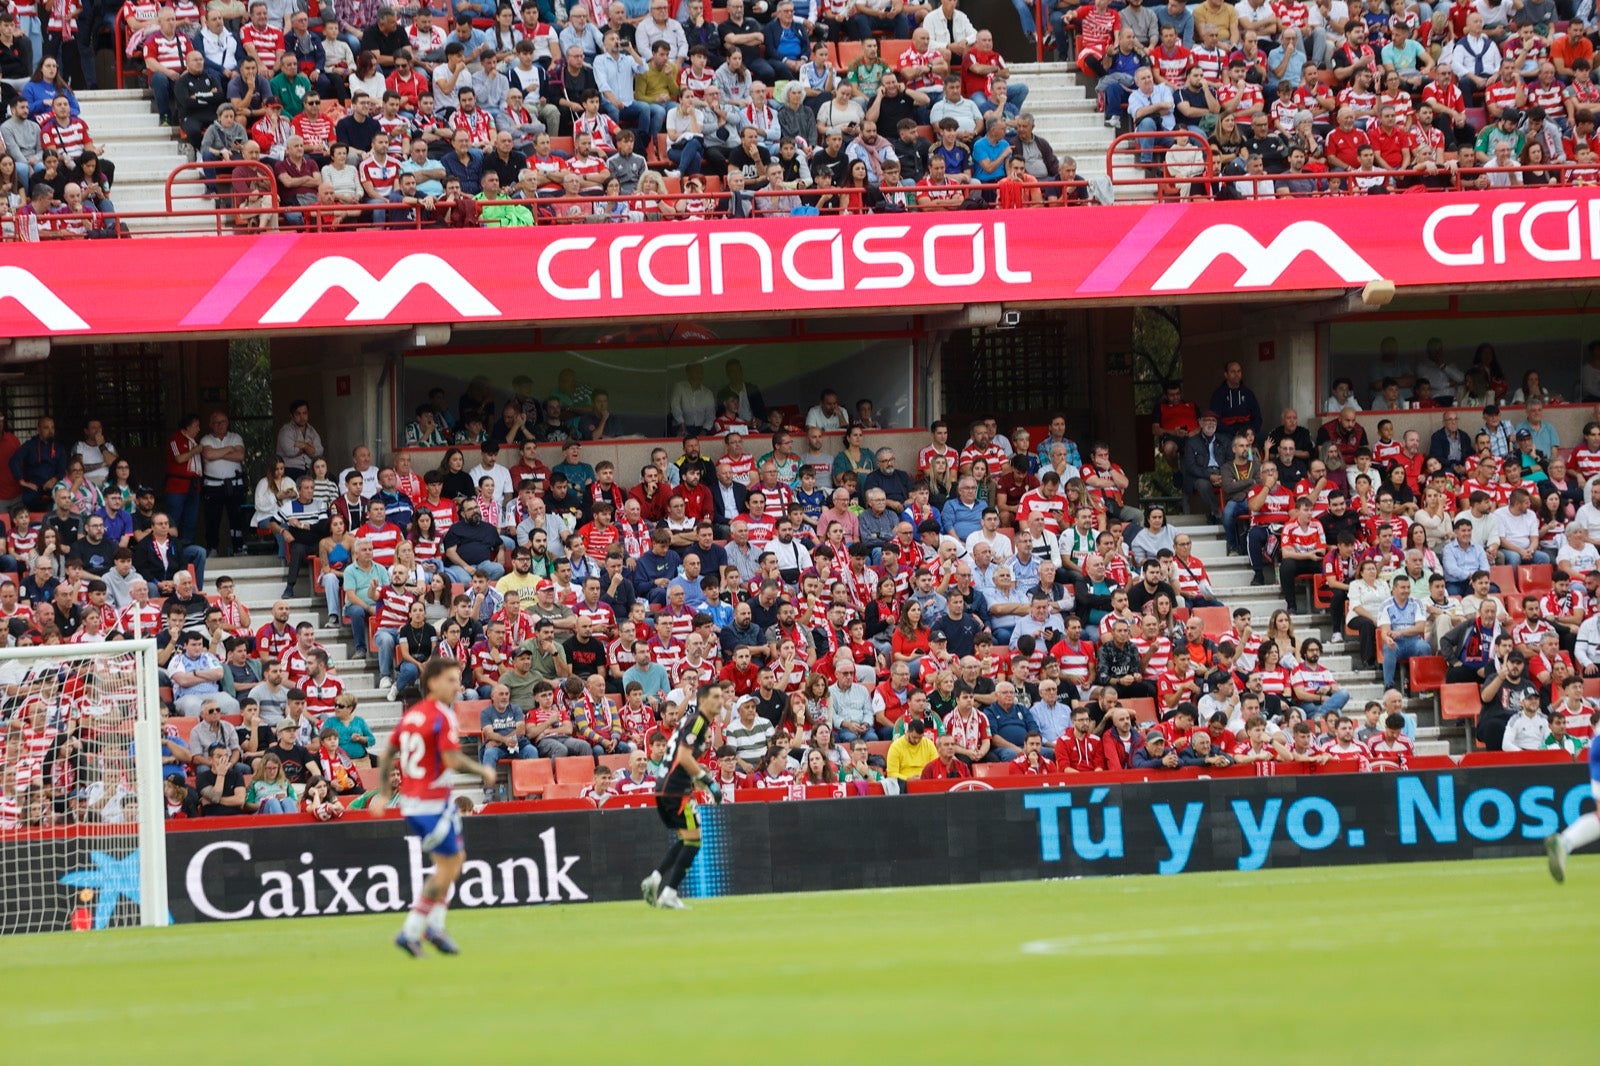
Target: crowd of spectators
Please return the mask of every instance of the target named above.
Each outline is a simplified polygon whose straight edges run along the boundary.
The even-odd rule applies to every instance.
[[[1309,3],[1301,0],[1203,0],[1199,4],[1096,1],[1083,6],[1062,2],[1058,26],[1074,30],[1077,65],[1097,85],[1108,125],[1145,134],[1137,148],[1149,171],[1189,179],[1206,173],[1207,144],[1212,174],[1234,180],[1193,186],[1222,198],[1247,199],[1309,195],[1600,183],[1600,141],[1595,137],[1594,109],[1600,97],[1591,66],[1598,32],[1591,5],[1560,5],[1551,0],[1461,0],[1447,5],[1408,0]]]
[[[1075,180],[1075,161],[1057,156],[1021,110],[1028,88],[1012,77],[988,30],[975,28],[954,0],[769,3],[729,0],[725,7],[654,0],[579,3],[566,10],[537,2],[396,8],[361,0],[340,0],[315,20],[295,5],[251,0],[241,21],[232,2],[164,7],[151,0],[128,0],[119,13],[128,55],[149,81],[162,122],[180,131],[196,159],[211,163],[258,162],[268,169],[217,167],[207,189],[239,228],[367,224],[526,225],[541,217],[586,221],[1027,206],[1086,195],[1053,183]],[[7,145],[17,170],[0,169],[0,213],[22,213],[24,237],[60,236],[61,225],[33,223],[36,176],[52,189],[46,212],[79,205],[66,196],[81,150],[95,151],[77,119],[70,154],[49,143]],[[48,45],[21,90],[33,119],[47,119],[57,93],[78,109]],[[14,20],[0,24],[0,60],[27,69],[30,44]],[[55,148],[63,178],[42,168]],[[107,215],[113,208],[89,191],[85,201]],[[259,212],[274,196],[290,213]]]
[[[848,407],[829,389],[808,409],[774,409],[733,359],[712,387],[702,366],[674,400],[675,443],[656,446],[637,474],[585,458],[588,441],[605,439],[604,393],[562,370],[544,397],[525,375],[505,395],[475,378],[454,405],[437,389],[416,406],[403,448],[381,462],[362,444],[335,475],[308,404],[294,403],[251,497],[241,442],[223,414],[185,418],[169,442],[161,492],[140,481],[94,419],[69,448],[45,418],[26,442],[0,431],[0,503],[12,518],[0,557],[0,617],[18,646],[155,636],[167,722],[164,753],[174,813],[322,812],[368,791],[375,735],[361,713],[362,698],[410,699],[423,664],[437,655],[460,661],[487,762],[604,757],[594,796],[652,788],[673,726],[702,685],[724,685],[730,697],[712,749],[726,781],[761,788],[967,776],[987,762],[1030,774],[1266,762],[1406,764],[1415,730],[1402,663],[1440,652],[1452,679],[1480,686],[1479,738],[1491,749],[1581,745],[1592,732],[1582,681],[1600,674],[1600,417],[1567,443],[1543,417],[1538,379],[1524,380],[1521,422],[1486,407],[1484,431],[1467,433],[1449,408],[1425,448],[1418,432],[1364,438],[1351,381],[1338,382],[1344,405],[1315,431],[1289,409],[1271,431],[1236,362],[1201,411],[1173,384],[1156,412],[1161,452],[1179,461],[1190,509],[1222,520],[1229,551],[1247,553],[1259,586],[1275,566],[1285,603],[1260,624],[1248,607],[1227,603],[1195,549],[1194,526],[1170,525],[1163,505],[1132,506],[1133,484],[1104,443],[1071,439],[1066,418],[1002,435],[993,420],[932,424],[925,442],[899,451],[863,442],[871,402]],[[66,698],[58,669],[18,662],[1,669],[8,796],[48,787],[60,814],[73,792],[53,776],[61,759],[77,774],[94,755],[92,723]],[[289,565],[283,598],[254,617],[216,557],[274,541]],[[1379,403],[1391,384],[1466,378],[1431,341],[1414,363],[1387,342],[1370,373]],[[1359,708],[1323,656],[1350,637],[1357,671],[1381,669],[1386,693]],[[1316,576],[1328,598],[1329,639],[1296,631],[1297,578]],[[1547,564],[1542,588],[1492,567]],[[291,622],[293,601],[310,593],[326,619]],[[354,650],[335,654],[318,640],[337,630]],[[560,462],[547,467],[539,446],[560,442]],[[10,816],[42,817],[26,795]]]

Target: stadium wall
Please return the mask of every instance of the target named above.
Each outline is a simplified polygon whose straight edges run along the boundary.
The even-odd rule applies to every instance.
[[[1044,789],[983,789],[882,799],[730,804],[703,811],[706,845],[686,887],[696,897],[1075,877],[1299,867],[1534,855],[1544,837],[1592,806],[1583,766],[1541,765],[1385,775],[1305,775]],[[352,817],[333,825],[254,827],[244,818],[167,835],[171,912],[177,923],[394,911],[410,904],[428,867],[415,837],[404,836],[397,821]],[[477,907],[632,899],[667,838],[653,810],[481,816],[467,821],[468,860],[455,905]],[[0,900],[0,932],[69,929],[73,912],[94,906],[51,877],[62,870],[77,885],[69,856],[83,852],[70,838],[0,842],[0,862],[33,870],[39,881]]]

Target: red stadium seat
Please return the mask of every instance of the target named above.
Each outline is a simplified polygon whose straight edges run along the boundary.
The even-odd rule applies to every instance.
[[[889,748],[892,742],[878,741],[870,741],[868,744],[869,755],[880,756],[886,757]]]
[[[630,756],[626,753],[617,753],[600,756],[598,760],[599,764],[610,768],[614,771],[621,771],[627,767]]]
[[[512,762],[511,782],[513,795],[518,798],[542,795],[545,788],[554,783],[553,771],[549,760],[544,758],[528,760],[516,760]]]
[[[559,784],[575,784],[580,786],[593,784],[595,763],[591,757],[575,756],[555,759],[555,781]]]
[[[1529,564],[1515,567],[1518,590],[1525,594],[1544,593],[1553,586],[1553,567],[1549,564]]]
[[[974,766],[974,776],[981,779],[1011,776],[1011,768],[1009,763],[984,762]]]
[[[582,784],[555,782],[546,787],[544,794],[544,799],[560,799],[575,800],[579,798],[583,788],[593,783],[592,779],[586,779]]]
[[[895,69],[900,56],[905,52],[911,49],[913,42],[908,39],[884,39],[880,42],[880,52],[883,62],[891,69]],[[1032,440],[1036,442],[1042,439],[1042,434],[1032,436]]]
[[[1437,691],[1444,685],[1447,665],[1444,658],[1437,656],[1418,656],[1410,659],[1407,664],[1411,691],[1416,692],[1428,692]]]
[[[192,731],[199,724],[199,719],[195,717],[171,717],[166,720],[166,724],[170,725],[176,729],[178,734],[178,739],[187,745]]]
[[[1474,719],[1481,713],[1482,705],[1479,695],[1479,686],[1472,682],[1444,684],[1441,689],[1440,715],[1443,720]]]
[[[1489,569],[1490,579],[1502,594],[1514,593],[1517,589],[1517,568],[1513,566],[1491,565]]]
[[[1153,698],[1133,698],[1119,701],[1120,705],[1129,709],[1134,717],[1135,724],[1141,728],[1159,720],[1159,713],[1156,702]]]
[[[1583,695],[1585,699],[1593,698],[1600,699],[1600,678],[1583,678]]]
[[[1414,755],[1408,761],[1408,769],[1415,770],[1433,770],[1454,769],[1458,765],[1454,756],[1441,754],[1439,755]]]
[[[454,707],[458,723],[458,732],[464,736],[481,736],[482,729],[481,720],[483,712],[491,702],[487,700],[467,700],[456,703]]]
[[[1204,635],[1213,638],[1228,631],[1231,626],[1231,618],[1229,609],[1225,606],[1195,608],[1193,614],[1202,619]]]

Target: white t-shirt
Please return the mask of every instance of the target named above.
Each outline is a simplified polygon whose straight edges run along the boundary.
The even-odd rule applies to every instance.
[[[242,470],[242,463],[232,460],[202,460],[203,478],[209,481],[226,481],[238,476]],[[199,442],[203,447],[220,448],[243,447],[242,437],[235,433],[229,432],[220,438],[211,433],[200,438]]]
[[[86,478],[97,486],[102,485],[109,474],[109,466],[100,447],[80,441],[74,446],[72,454],[82,460]],[[114,448],[108,440],[105,446],[115,452]]]

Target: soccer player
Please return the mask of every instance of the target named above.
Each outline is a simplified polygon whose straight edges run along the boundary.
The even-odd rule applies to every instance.
[[[416,958],[423,954],[423,938],[444,954],[459,954],[459,948],[444,931],[448,894],[465,861],[460,814],[452,799],[448,771],[479,775],[486,789],[493,789],[497,774],[461,752],[453,703],[461,688],[461,665],[454,660],[436,657],[425,663],[418,681],[425,697],[408,709],[381,752],[379,776],[383,789],[368,807],[374,816],[382,816],[394,793],[390,769],[400,768],[399,806],[410,831],[419,835],[422,850],[431,857],[435,865],[394,942],[399,948]]]
[[[1600,744],[1591,739],[1588,751],[1588,763],[1591,781],[1591,789],[1597,800],[1597,811],[1579,815],[1575,821],[1560,833],[1546,837],[1545,844],[1551,875],[1559,883],[1564,881],[1567,857],[1572,851],[1600,840]],[[1600,711],[1591,717],[1591,725],[1600,735]]]
[[[721,686],[711,685],[698,689],[696,708],[680,722],[669,743],[672,759],[669,771],[662,780],[656,795],[658,813],[664,823],[678,835],[678,842],[671,846],[661,863],[640,885],[645,903],[664,909],[687,909],[679,897],[677,889],[698,854],[701,839],[693,796],[696,788],[705,789],[715,797],[720,793],[715,779],[699,762],[710,739],[714,721],[721,715],[723,692]]]

